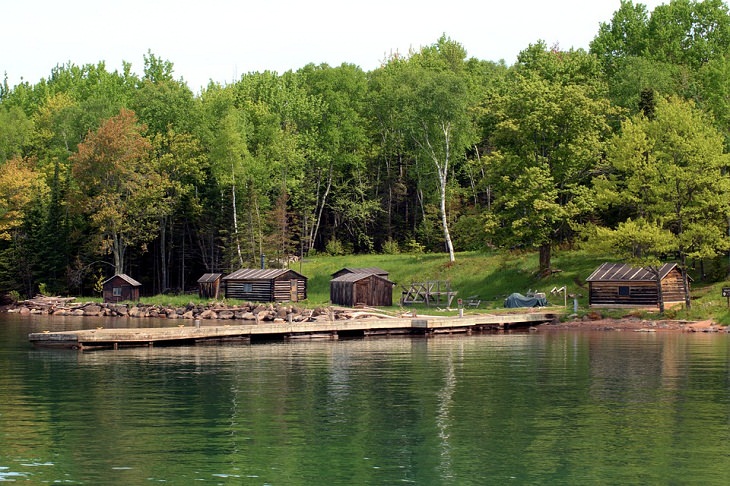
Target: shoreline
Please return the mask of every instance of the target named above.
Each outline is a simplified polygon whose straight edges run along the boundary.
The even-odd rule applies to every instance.
[[[716,324],[712,319],[697,321],[671,320],[649,320],[632,317],[620,318],[622,319],[605,318],[590,320],[573,320],[542,326],[541,329],[555,331],[566,330],[611,331],[654,332],[681,332],[730,333],[730,327]]]
[[[415,313],[406,312],[399,316],[376,308],[349,308],[334,306],[319,307],[312,309],[301,308],[289,303],[247,303],[231,305],[219,302],[204,304],[189,303],[185,306],[163,306],[154,304],[77,302],[72,298],[38,296],[34,298],[12,304],[0,306],[0,312],[28,315],[106,317],[154,318],[204,321],[285,322],[307,322],[345,320],[368,318],[393,319],[399,317],[415,317]],[[635,317],[613,318],[584,318],[540,325],[538,329],[550,332],[565,330],[604,331],[730,333],[730,326],[723,326],[710,319],[698,321],[672,320],[648,320]],[[528,313],[535,309],[526,309]]]

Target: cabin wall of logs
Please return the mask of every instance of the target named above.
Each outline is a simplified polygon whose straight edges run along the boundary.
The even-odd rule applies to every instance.
[[[284,269],[258,270],[241,269],[223,278],[225,297],[235,299],[259,302],[297,302],[307,299],[307,278],[292,270]]]
[[[679,304],[685,302],[685,287],[682,273],[675,264],[665,264],[656,271],[642,268],[637,268],[622,264],[606,264],[601,265],[587,280],[589,287],[589,305],[596,307],[654,307],[659,305],[659,295],[656,278],[658,273],[660,279],[662,292],[662,299],[665,306]]]

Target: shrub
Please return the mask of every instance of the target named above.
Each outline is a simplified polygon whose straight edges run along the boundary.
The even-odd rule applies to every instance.
[[[384,254],[394,255],[400,253],[398,242],[390,238],[383,244],[383,248],[382,250]]]
[[[328,241],[326,245],[325,250],[329,255],[334,256],[345,255],[345,250],[343,245],[340,241],[333,237],[333,238]]]
[[[411,239],[405,243],[405,252],[412,254],[419,254],[424,253],[426,247],[414,239]]]

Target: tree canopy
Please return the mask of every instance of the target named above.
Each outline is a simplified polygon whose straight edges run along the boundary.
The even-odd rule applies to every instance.
[[[247,73],[229,84],[211,83],[197,95],[175,77],[174,64],[148,51],[141,76],[127,63],[111,72],[103,62],[81,66],[70,63],[55,66],[45,80],[0,88],[0,291],[19,290],[30,295],[42,285],[54,292],[90,292],[99,274],[128,271],[151,292],[187,290],[202,272],[224,272],[257,264],[264,254],[268,265],[281,266],[296,256],[315,253],[423,251],[444,252],[452,262],[460,250],[499,248],[509,250],[540,249],[540,273],[550,274],[552,250],[576,246],[588,232],[610,242],[616,257],[646,261],[671,258],[689,269],[695,261],[715,262],[722,277],[728,273],[730,105],[730,12],[722,0],[673,0],[650,11],[643,4],[623,0],[614,15],[599,26],[589,51],[548,46],[539,39],[524,48],[512,66],[469,57],[467,48],[444,34],[431,45],[391,56],[370,73],[348,63],[337,66],[309,64],[295,71]]]

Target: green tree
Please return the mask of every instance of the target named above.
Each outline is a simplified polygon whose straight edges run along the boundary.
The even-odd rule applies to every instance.
[[[206,170],[208,166],[208,160],[198,139],[188,133],[178,133],[171,129],[164,134],[156,134],[152,140],[153,154],[152,169],[160,178],[165,193],[157,215],[159,226],[159,253],[160,258],[159,289],[164,292],[170,288],[170,268],[174,251],[182,253],[179,257],[184,261],[185,255],[181,250],[184,242],[175,247],[175,236],[176,222],[184,223],[187,218],[196,218],[201,212],[201,199],[198,191],[206,182]],[[180,288],[185,288],[184,273],[180,278]],[[181,235],[176,241],[180,241],[185,235]]]
[[[601,82],[595,58],[582,51],[548,51],[542,43],[521,53],[518,64],[510,75],[506,90],[495,102],[494,107],[499,119],[493,134],[493,141],[497,150],[489,157],[492,168],[492,179],[496,195],[492,209],[487,215],[487,227],[497,244],[507,247],[524,246],[540,248],[540,274],[548,272],[551,267],[552,244],[572,238],[572,227],[590,212],[590,199],[585,197],[591,173],[602,153],[605,139],[611,131],[607,122],[613,111],[605,96],[605,85]]]
[[[455,261],[454,250],[449,227],[449,215],[447,211],[450,177],[454,170],[454,164],[465,159],[465,153],[476,141],[477,133],[475,124],[476,102],[472,95],[465,49],[458,43],[443,35],[435,44],[421,49],[406,60],[395,57],[382,69],[394,70],[395,78],[394,92],[395,102],[389,105],[397,111],[396,119],[403,127],[404,142],[409,144],[416,160],[426,161],[431,170],[421,169],[423,175],[434,174],[437,193],[438,210],[445,247],[451,261]]]
[[[673,0],[667,4],[657,6],[652,13],[648,25],[648,53],[651,58],[661,61],[684,65],[697,69],[711,60],[721,58],[730,52],[730,16],[728,8],[722,0]]]
[[[146,250],[146,244],[156,237],[155,225],[163,202],[164,185],[159,175],[153,170],[150,162],[151,144],[143,135],[144,127],[139,125],[133,112],[122,109],[118,115],[107,120],[95,132],[91,132],[83,143],[79,144],[77,152],[71,156],[74,179],[78,187],[79,208],[90,217],[91,224],[97,229],[100,242],[99,249],[104,253],[113,254],[115,273],[124,273],[126,250],[133,246]]]
[[[32,123],[21,109],[17,107],[6,107],[0,104],[0,164],[14,157],[22,156],[24,148],[29,144],[32,134]]]
[[[639,3],[635,4],[630,0],[621,0],[619,9],[614,13],[610,22],[600,22],[598,34],[590,43],[590,52],[598,57],[608,75],[613,76],[625,59],[640,58],[646,54],[649,40],[648,31],[649,16],[645,5]]]
[[[359,251],[371,251],[373,247],[371,225],[377,213],[378,205],[369,202],[372,181],[365,162],[370,150],[364,106],[367,98],[367,79],[364,73],[358,66],[344,64],[337,67],[309,65],[298,71],[310,97],[319,101],[320,117],[308,141],[305,162],[305,176],[316,189],[315,200],[309,200],[311,224],[308,239],[310,248],[319,239],[341,238],[339,228],[344,228]],[[329,222],[329,235],[320,235],[324,220]]]
[[[144,76],[139,82],[130,105],[139,118],[140,122],[146,125],[150,134],[165,134],[169,128],[178,133],[191,133],[197,123],[193,92],[183,82],[173,79],[173,64],[169,61],[164,61],[149,52],[144,58],[145,64]]]
[[[705,115],[688,102],[673,98],[658,101],[653,119],[638,115],[624,122],[621,133],[614,138],[607,153],[606,165],[602,169],[604,173],[595,179],[596,199],[601,206],[623,213],[626,217],[644,221],[661,229],[671,232],[683,272],[686,280],[687,260],[691,258],[701,259],[715,257],[730,248],[730,239],[727,234],[730,211],[730,159],[724,150],[723,138],[712,125]],[[688,294],[685,303],[691,305]]]

